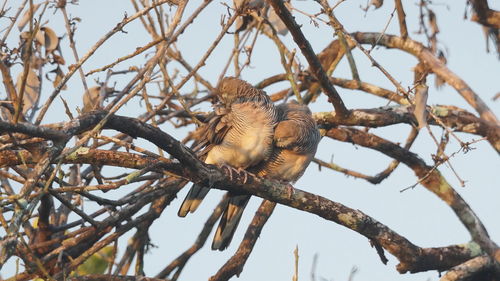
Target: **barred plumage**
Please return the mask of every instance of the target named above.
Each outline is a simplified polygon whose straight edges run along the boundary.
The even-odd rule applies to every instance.
[[[276,107],[276,111],[278,118],[278,123],[274,132],[274,143],[271,155],[268,159],[256,165],[249,168],[249,172],[253,173],[257,176],[287,182],[294,182],[300,178],[314,156],[316,152],[320,139],[320,135],[316,124],[308,107],[292,101],[286,104],[282,104]],[[222,216],[221,221],[215,235],[212,248],[224,250],[229,244],[240,220],[244,209],[250,198],[248,195],[239,195],[230,197],[228,205]]]
[[[256,89],[246,82],[235,77],[226,77],[221,82],[216,93],[219,101],[210,120],[200,131],[206,138],[197,145],[197,149],[201,149],[199,155],[208,164],[227,165],[240,169],[246,169],[266,159],[271,155],[274,129],[277,123],[277,115],[274,105],[264,91]],[[194,212],[210,189],[196,184],[191,188],[178,213],[179,216],[185,216],[190,212]]]

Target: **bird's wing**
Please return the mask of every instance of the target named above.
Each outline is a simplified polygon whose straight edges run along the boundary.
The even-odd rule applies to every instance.
[[[224,139],[224,138],[233,126],[233,119],[230,110],[222,107],[216,107],[214,112],[211,116],[209,120],[202,128],[200,134],[200,140],[196,147],[195,151],[200,151],[199,156],[202,157],[206,155],[214,146],[220,144]]]
[[[301,131],[301,127],[304,126],[301,122],[298,122],[294,120],[286,120],[278,123],[277,127],[276,125],[274,136],[275,146],[281,148],[286,148],[290,149],[298,145],[300,141],[302,136],[300,135]]]

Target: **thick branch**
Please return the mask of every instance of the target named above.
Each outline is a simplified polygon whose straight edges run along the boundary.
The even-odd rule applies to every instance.
[[[314,114],[315,118],[319,125],[329,128],[340,125],[353,126],[380,127],[403,123],[410,124],[417,124],[410,106],[404,106],[388,107],[390,106],[372,109],[365,109],[351,110],[351,114],[348,118],[342,119],[338,118],[334,112],[323,112]],[[500,127],[492,123],[479,118],[468,112],[455,107],[443,106],[434,106],[429,110],[437,117],[448,127],[456,131],[473,134],[486,137],[495,150],[500,154]],[[438,125],[436,121],[429,116],[427,120],[429,124]]]
[[[68,280],[73,281],[167,281],[170,279],[164,279],[154,278],[135,276],[119,276],[115,275],[97,274],[93,274],[89,275],[74,277],[69,278]]]
[[[65,164],[83,164],[104,165],[121,167],[126,168],[141,169],[157,163],[158,161],[151,157],[133,153],[104,150],[91,149],[83,147],[79,149],[74,153],[66,157],[62,162]],[[37,158],[36,160],[28,150],[5,150],[0,152],[0,167],[7,167],[26,164],[33,164],[37,162]],[[52,164],[57,163],[57,161],[52,161]]]
[[[7,132],[16,132],[21,133],[35,137],[39,137],[51,140],[59,140],[64,139],[65,135],[63,132],[46,127],[37,126],[27,123],[17,123],[15,124],[3,121],[0,121],[0,134]]]
[[[490,279],[494,276],[493,269],[494,264],[491,258],[487,256],[479,256],[462,264],[458,265],[447,271],[447,273],[439,280],[442,281],[481,280],[496,280],[494,279]],[[481,274],[485,275],[484,279],[478,276]],[[486,278],[489,274],[490,278]]]
[[[254,195],[304,211],[318,215],[328,220],[333,221],[359,233],[376,242],[400,260],[399,271],[401,272],[448,268],[470,259],[471,255],[463,255],[442,259],[441,253],[434,257],[425,256],[426,252],[384,225],[363,213],[317,195],[296,189],[291,194],[288,186],[273,181],[251,177],[246,184],[243,184],[243,176],[229,177],[221,170],[213,166],[205,164],[198,160],[192,151],[166,133],[155,127],[132,118],[111,115],[104,128],[111,128],[133,136],[145,138],[169,153],[180,161],[182,165],[186,167],[181,176],[188,178],[194,182],[220,189],[230,190]],[[58,253],[63,250],[72,256],[79,256],[72,263],[72,267],[81,262],[87,257],[104,246],[107,240],[93,244],[110,229],[106,228],[101,231],[93,231],[87,235],[78,237],[75,241],[55,250],[43,259],[48,260],[57,257]],[[86,130],[90,130],[105,116],[107,112],[95,112],[71,121],[65,127],[64,133],[78,134]],[[417,175],[421,176],[425,174],[427,166],[421,167],[419,158],[415,159],[413,154],[394,145],[381,144],[381,148],[389,149],[394,153],[389,155],[411,166],[415,165],[418,169]],[[152,193],[145,197],[141,197],[140,204],[136,203],[133,208],[124,209],[120,214],[101,222],[104,227],[128,218],[143,206],[143,203],[157,195]],[[467,227],[473,231],[473,237],[480,241],[482,248],[486,241],[484,231],[478,219],[474,218]],[[465,214],[473,214],[465,203],[453,201],[454,197],[444,195],[453,193],[452,189],[442,188],[445,193],[440,196],[455,207],[465,208]],[[121,227],[117,232],[105,239],[114,239],[144,219],[142,216]],[[436,175],[432,174],[423,183],[435,183]],[[371,137],[361,136],[370,143],[376,141]],[[74,245],[74,249],[67,251],[67,245]],[[158,192],[166,192],[164,188],[159,188]],[[329,136],[334,135],[333,129],[329,131]],[[426,260],[437,261],[430,264]],[[471,250],[466,252],[470,254],[475,253]],[[171,192],[174,194],[178,187]],[[80,255],[85,250],[85,255]]]
[[[484,226],[477,216],[463,199],[449,184],[436,168],[429,166],[417,155],[393,143],[372,134],[351,128],[333,128],[328,131],[326,135],[332,138],[346,142],[350,142],[379,151],[405,164],[412,169],[420,180],[420,183],[448,204],[472,236],[473,240],[479,244],[481,248],[492,256],[498,250],[498,246],[491,240]]]

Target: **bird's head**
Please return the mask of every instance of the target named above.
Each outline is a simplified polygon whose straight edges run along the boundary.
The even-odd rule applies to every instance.
[[[265,96],[264,92],[255,88],[250,84],[243,80],[233,77],[224,77],[221,81],[218,87],[217,93],[216,93],[220,102],[226,105],[229,105],[236,101],[240,99],[253,99],[255,98],[260,99]]]
[[[225,104],[231,104],[238,96],[238,90],[245,82],[237,78],[233,77],[226,77],[224,78],[223,78],[218,87],[217,95],[220,101],[221,102]]]
[[[310,110],[307,105],[298,103],[297,101],[293,100],[292,100],[285,104],[280,104],[277,108],[279,112],[284,115],[282,119],[289,119],[293,117],[291,116],[312,116],[312,112]]]

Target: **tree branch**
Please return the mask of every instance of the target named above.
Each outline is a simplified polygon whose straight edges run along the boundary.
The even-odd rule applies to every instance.
[[[466,251],[468,254],[442,259],[441,253],[437,256],[425,256],[425,254],[436,254],[436,251],[427,252],[416,246],[406,239],[379,222],[358,210],[351,209],[341,204],[313,194],[297,189],[291,194],[289,186],[273,181],[252,177],[243,185],[243,176],[230,177],[221,170],[213,166],[204,164],[196,157],[192,151],[166,133],[151,125],[143,123],[133,118],[111,115],[103,127],[117,130],[135,137],[144,138],[166,151],[179,160],[181,165],[187,167],[182,172],[181,176],[206,186],[256,195],[265,199],[318,215],[328,220],[338,223],[375,241],[401,261],[397,271],[404,272],[410,271],[415,272],[424,270],[448,268],[468,260],[474,252],[470,250]],[[119,215],[112,216],[100,223],[101,228],[80,236],[73,242],[69,242],[48,254],[43,260],[48,261],[54,258],[63,250],[71,256],[79,256],[71,264],[71,268],[82,262],[89,256],[97,251],[110,241],[145,219],[142,216],[122,226],[114,233],[96,244],[97,240],[109,231],[108,227],[129,217],[158,195],[154,192],[144,196],[131,206],[122,210]],[[340,138],[344,137],[346,141],[353,141],[377,149],[415,169],[418,176],[424,177],[430,168],[415,155],[393,144],[387,143],[369,134],[355,130],[339,129],[332,129],[328,131],[328,136]],[[460,197],[455,195],[451,187],[437,190],[436,181],[442,181],[438,172],[435,171],[422,182],[451,205],[454,210],[462,208],[460,217],[467,214],[475,219],[471,222],[465,222],[472,235],[484,249],[491,243],[482,225],[465,203],[460,201]],[[63,132],[67,134],[79,134],[94,127],[105,116],[107,112],[94,112],[80,117],[67,123]],[[156,192],[169,192],[168,194],[175,194],[179,187],[173,188],[170,192],[164,188],[156,189]],[[69,245],[73,245],[73,249],[68,249]],[[426,263],[432,259],[434,263]]]
[[[343,141],[347,141],[379,151],[405,164],[413,170],[419,179],[421,184],[448,204],[469,232],[476,243],[480,245],[482,249],[493,257],[498,250],[498,246],[490,239],[485,227],[470,207],[456,191],[451,186],[435,167],[428,166],[422,159],[412,152],[408,151],[393,143],[374,135],[352,128],[332,128],[325,134],[332,138]],[[500,254],[497,261],[500,264]]]
[[[361,44],[375,44],[387,47],[388,48],[395,48],[409,53],[415,56],[435,73],[439,77],[451,86],[479,113],[482,118],[494,124],[500,124],[496,116],[482,99],[471,89],[467,83],[454,73],[429,50],[420,43],[412,40],[408,38],[404,39],[393,35],[374,33],[369,33],[357,32],[351,35]]]

